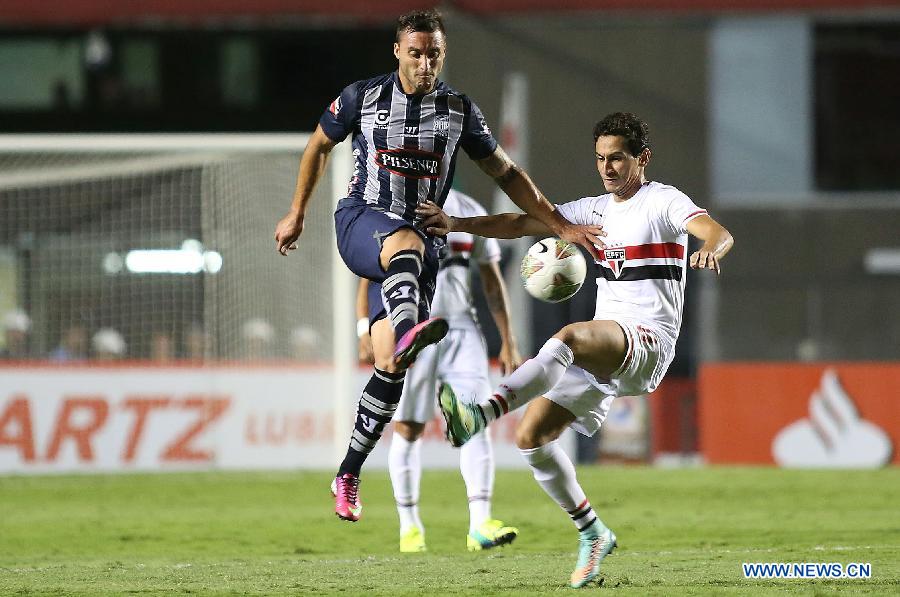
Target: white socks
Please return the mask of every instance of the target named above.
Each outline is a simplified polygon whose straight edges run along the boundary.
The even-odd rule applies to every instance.
[[[420,458],[421,438],[411,443],[395,432],[391,439],[389,454],[389,471],[398,512],[401,536],[413,527],[417,527],[424,533],[424,527],[419,515],[418,505],[422,467]],[[475,436],[460,449],[460,469],[464,480],[469,501],[470,523],[469,531],[475,530],[491,517],[491,500],[494,477],[494,463],[490,436],[484,431]]]
[[[418,505],[420,487],[421,469],[420,453],[421,439],[411,443],[395,432],[391,438],[391,443],[389,453],[389,471],[400,521],[400,532],[401,536],[413,527],[418,527],[424,534],[424,528],[419,516]]]
[[[535,479],[548,495],[566,511],[579,531],[587,529],[597,518],[576,478],[574,465],[559,444],[557,439],[543,446],[531,449],[520,449],[520,452],[531,467]]]
[[[469,502],[470,522],[469,531],[471,532],[479,528],[483,523],[491,518],[491,500],[494,477],[494,463],[491,442],[488,430],[484,430],[471,438],[460,450],[460,468],[466,487]]]
[[[535,357],[528,360],[507,377],[503,381],[492,397],[486,402],[479,404],[487,423],[525,404],[532,399],[542,395],[554,387],[562,378],[565,372],[574,362],[573,352],[566,344],[555,338],[549,338]]]

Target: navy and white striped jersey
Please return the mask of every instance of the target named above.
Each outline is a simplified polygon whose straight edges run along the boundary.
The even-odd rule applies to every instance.
[[[457,155],[460,146],[474,161],[493,154],[497,144],[477,106],[466,96],[440,81],[432,92],[422,95],[405,94],[396,72],[357,82],[346,87],[322,115],[320,125],[331,141],[340,142],[351,134],[355,164],[347,195],[397,215],[410,222],[414,221],[416,206],[426,199],[442,205],[451,187]]]

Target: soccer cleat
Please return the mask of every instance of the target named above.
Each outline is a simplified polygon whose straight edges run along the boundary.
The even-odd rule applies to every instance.
[[[405,553],[418,553],[427,551],[423,531],[417,527],[413,526],[405,533],[400,536],[400,552]]]
[[[598,534],[590,534],[582,532],[579,538],[579,554],[576,566],[570,578],[570,586],[574,588],[582,588],[599,575],[600,565],[604,558],[612,552],[617,546],[616,536],[610,529],[605,528]],[[595,521],[594,525],[599,525],[599,521]]]
[[[483,413],[478,405],[461,402],[456,396],[449,384],[442,383],[439,390],[438,401],[441,412],[446,422],[446,437],[454,447],[460,447],[475,435],[486,427],[486,423]]]
[[[359,496],[359,485],[360,481],[358,477],[349,473],[338,476],[332,481],[331,492],[335,499],[335,514],[340,518],[352,522],[356,522],[361,518],[362,506]]]
[[[505,526],[500,520],[488,520],[481,525],[474,531],[470,531],[467,537],[467,549],[470,551],[476,551],[489,549],[511,543],[517,536],[519,531],[516,527]]]
[[[437,343],[446,336],[449,328],[447,321],[439,317],[434,317],[421,322],[405,333],[397,343],[394,355],[395,364],[403,370],[412,365],[420,351],[430,345]]]

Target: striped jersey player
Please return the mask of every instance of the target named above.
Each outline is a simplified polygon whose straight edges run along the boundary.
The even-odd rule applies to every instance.
[[[612,113],[596,124],[594,134],[597,168],[607,193],[558,206],[558,212],[571,222],[602,226],[604,238],[598,264],[598,297],[594,320],[567,325],[544,344],[536,356],[503,380],[491,398],[473,405],[458,400],[449,386],[441,387],[440,405],[448,425],[448,436],[453,444],[462,444],[491,421],[528,402],[528,406],[517,429],[517,444],[542,488],[568,513],[579,532],[579,557],[569,582],[574,587],[584,587],[599,574],[600,563],[616,546],[616,535],[598,519],[576,478],[574,467],[556,441],[564,429],[570,426],[589,436],[598,431],[615,396],[648,394],[657,387],[672,360],[681,323],[686,267],[719,270],[719,261],[734,244],[730,233],[676,188],[646,179],[645,170],[651,158],[648,126],[631,113]],[[447,218],[429,206],[426,222],[429,228],[459,230],[500,238],[547,234],[547,228],[526,214],[505,214],[475,218]],[[705,244],[687,260],[688,234],[701,239]]]
[[[486,158],[496,150],[497,144],[476,104],[466,96],[456,91],[444,82],[438,82],[433,91],[423,95],[410,95],[404,92],[398,74],[395,72],[351,84],[335,99],[320,120],[320,126],[329,138],[339,141],[352,134],[354,169],[348,191],[348,200],[362,202],[369,206],[397,215],[408,221],[414,219],[417,205],[426,200],[443,205],[453,179],[456,156],[461,148],[474,160]]]
[[[395,72],[348,85],[326,108],[303,153],[291,208],[275,227],[276,250],[284,256],[297,247],[309,201],[333,147],[350,136],[356,163],[347,194],[334,213],[337,244],[343,261],[353,273],[374,283],[381,300],[371,301],[369,318],[376,369],[361,395],[350,444],[333,483],[336,516],[352,522],[360,519],[359,476],[365,459],[378,442],[400,399],[405,372],[423,348],[442,340],[448,329],[446,320],[429,314],[443,239],[422,229],[415,215],[420,203],[442,205],[451,185],[460,148],[507,193],[514,203],[560,236],[592,250],[598,229],[572,224],[560,216],[523,171],[514,165],[496,142],[475,103],[439,80],[447,49],[443,20],[435,10],[413,11],[398,18],[393,53],[399,64]]]

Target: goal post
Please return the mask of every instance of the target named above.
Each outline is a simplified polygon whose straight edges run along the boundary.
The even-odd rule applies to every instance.
[[[299,247],[288,260],[276,255],[273,234],[275,224],[287,210],[294,191],[299,160],[309,134],[0,134],[0,311],[23,310],[31,320],[29,359],[53,359],[70,329],[83,328],[91,342],[84,350],[99,354],[98,330],[114,330],[122,344],[108,343],[112,359],[165,359],[165,341],[171,358],[222,363],[315,363],[332,367],[335,459],[343,452],[349,432],[350,405],[357,390],[354,321],[355,282],[337,253],[332,213],[338,200],[343,198],[352,169],[349,143],[339,144],[332,152],[327,171],[311,201]]]

